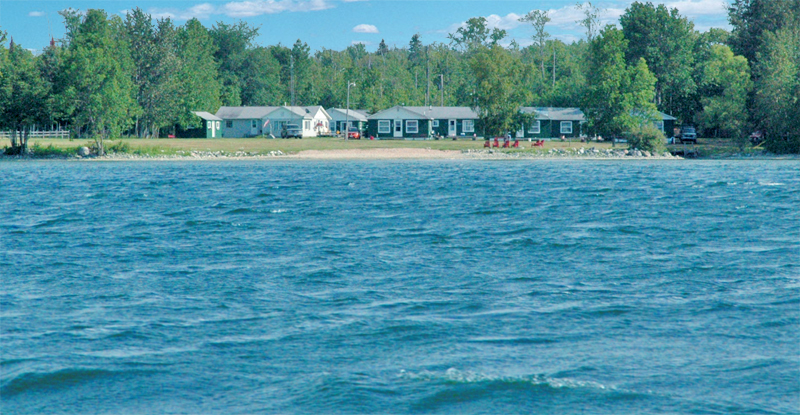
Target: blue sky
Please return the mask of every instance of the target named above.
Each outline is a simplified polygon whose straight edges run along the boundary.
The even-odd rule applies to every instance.
[[[219,21],[230,23],[242,20],[260,29],[256,43],[265,46],[279,43],[290,46],[298,39],[308,43],[312,51],[327,49],[341,50],[354,43],[364,43],[369,51],[374,51],[383,38],[389,46],[406,47],[414,34],[419,33],[424,44],[447,41],[447,34],[453,32],[470,17],[485,16],[491,26],[507,30],[509,35],[505,42],[515,39],[522,46],[530,44],[532,29],[516,20],[529,11],[536,9],[547,11],[551,21],[546,28],[552,37],[569,42],[583,38],[583,29],[576,24],[582,13],[575,8],[577,0],[295,0],[233,0],[219,1],[197,0],[104,0],[43,1],[1,0],[0,5],[0,29],[7,31],[16,42],[29,49],[40,50],[48,44],[51,35],[57,39],[64,36],[63,20],[57,11],[69,8],[85,11],[94,7],[124,17],[127,11],[138,7],[156,17],[170,17],[178,26],[194,16],[209,28]],[[724,0],[670,0],[662,2],[694,21],[697,30],[704,31],[711,27],[729,28]],[[620,16],[634,0],[596,0],[592,3],[601,10],[600,16],[602,23],[617,23]]]

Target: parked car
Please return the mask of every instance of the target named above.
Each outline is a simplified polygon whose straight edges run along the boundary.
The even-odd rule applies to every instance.
[[[294,124],[287,124],[283,129],[281,133],[281,138],[298,138],[302,139],[302,131],[298,125]]]
[[[680,129],[679,134],[675,137],[680,143],[684,143],[689,142],[696,144],[697,142],[697,136],[695,128],[692,126],[682,126]]]
[[[755,146],[760,144],[764,141],[765,137],[763,131],[754,131],[756,132],[751,133],[749,137],[751,144]]]
[[[361,135],[359,129],[356,127],[350,127],[348,130],[347,138],[350,139],[360,139]]]

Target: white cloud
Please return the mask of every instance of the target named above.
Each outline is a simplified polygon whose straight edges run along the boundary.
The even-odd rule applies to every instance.
[[[33,11],[28,13],[28,16],[33,17],[42,17],[46,15],[46,13],[41,11]]]
[[[725,1],[721,0],[679,0],[665,3],[665,6],[669,9],[677,8],[681,14],[690,18],[703,15],[715,15],[727,18],[727,6]]]
[[[231,17],[249,17],[267,14],[274,14],[284,12],[318,11],[328,9],[334,7],[326,0],[257,0],[255,1],[247,1],[231,2],[224,5],[221,9],[221,12]]]
[[[379,31],[376,26],[367,24],[359,24],[352,29],[353,32],[358,33],[370,33],[375,34],[379,33]]]
[[[152,8],[148,10],[153,18],[169,18],[179,20],[187,20],[193,18],[206,19],[219,14],[237,18],[252,17],[267,14],[275,14],[285,12],[304,12],[326,10],[334,7],[330,0],[249,0],[245,1],[233,1],[220,6],[215,6],[210,3],[202,3],[183,10],[176,9]]]
[[[548,11],[548,16],[552,19],[548,24],[564,30],[576,30],[581,28],[578,21],[585,19],[584,12],[575,6],[566,6],[559,9],[552,9]],[[626,10],[617,8],[603,8],[598,10],[597,15],[599,22],[600,29],[608,24],[614,24],[618,22],[619,18]]]
[[[510,13],[504,17],[494,14],[485,17],[487,21],[487,26],[491,29],[497,28],[504,30],[511,30],[523,24],[519,20],[522,16],[514,13]]]

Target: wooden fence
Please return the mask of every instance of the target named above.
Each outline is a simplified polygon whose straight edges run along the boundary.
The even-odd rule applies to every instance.
[[[70,138],[70,130],[53,130],[51,131],[31,131],[28,136],[29,140],[38,139],[66,139]],[[11,139],[12,135],[12,131],[0,131],[0,139]],[[17,133],[17,137],[20,138],[22,137],[22,132],[18,131]]]

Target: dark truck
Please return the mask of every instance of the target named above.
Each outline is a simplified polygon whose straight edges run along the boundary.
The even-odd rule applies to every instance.
[[[682,126],[679,131],[675,138],[681,143],[685,143],[690,142],[696,145],[697,141],[697,136],[695,128],[691,126]]]

